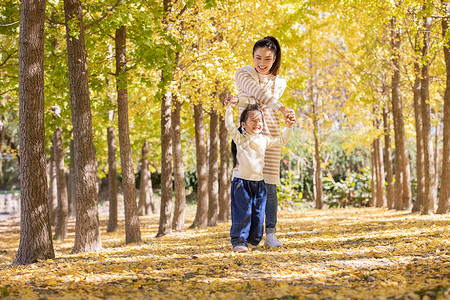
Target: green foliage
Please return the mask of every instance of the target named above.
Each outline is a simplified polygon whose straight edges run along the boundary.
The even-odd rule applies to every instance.
[[[367,205],[371,197],[371,181],[370,172],[366,169],[362,169],[361,173],[351,172],[347,172],[345,178],[340,181],[336,181],[330,176],[323,178],[324,203],[330,207],[344,207],[348,206],[357,207],[362,207]]]

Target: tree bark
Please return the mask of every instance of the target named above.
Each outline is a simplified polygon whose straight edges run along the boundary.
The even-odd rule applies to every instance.
[[[149,172],[147,159],[148,151],[148,143],[145,139],[143,145],[141,149],[141,164],[140,185],[139,183],[140,188],[139,192],[138,213],[140,216],[148,214],[148,207],[149,199],[148,201],[149,191]]]
[[[219,186],[219,209],[218,222],[221,223],[227,222],[229,219],[228,211],[231,209],[231,202],[228,196],[228,181],[230,181],[229,158],[229,150],[228,133],[226,129],[225,124],[224,116],[219,116],[219,128],[220,150],[220,163]]]
[[[126,239],[126,244],[131,243],[137,243],[141,242],[141,234],[138,215],[137,213],[136,192],[134,169],[131,151],[129,132],[128,109],[127,71],[126,44],[126,27],[122,26],[116,30],[115,40],[116,52],[116,69],[117,91],[119,140],[121,164],[122,168],[122,188],[124,196],[125,223]]]
[[[442,167],[442,176],[438,206],[436,213],[439,214],[445,214],[450,213],[450,41],[446,38],[443,48],[445,61],[446,77],[446,86],[444,94],[444,107],[443,144]],[[449,29],[449,23],[447,18],[442,18],[442,34],[445,38]],[[446,0],[442,0],[442,4],[443,4],[447,13],[450,11],[450,4]]]
[[[160,212],[159,229],[157,235],[157,237],[169,234],[172,232],[172,194],[173,190],[172,175],[172,139],[171,110],[172,94],[167,90],[163,95],[161,107],[161,203]],[[162,81],[165,82],[168,75],[163,70]]]
[[[219,117],[217,112],[214,108],[210,113],[210,132],[209,136],[210,140],[209,155],[209,165],[208,188],[208,196],[209,200],[208,209],[208,226],[217,226],[218,222],[219,206],[219,192],[218,169],[218,153],[219,149],[218,145],[219,139],[218,137]]]
[[[20,238],[19,247],[13,265],[18,265],[34,263],[39,259],[51,259],[55,257],[52,243],[48,201],[48,193],[46,169],[45,148],[44,95],[44,36],[45,0],[23,0],[20,15],[19,54],[19,121],[20,153],[21,205]]]
[[[62,130],[58,127],[54,133],[55,148],[56,160],[57,180],[58,196],[58,215],[54,238],[59,241],[63,241],[67,237],[68,217],[68,208],[67,189],[65,172],[64,153],[63,145],[62,140]]]
[[[58,201],[57,196],[58,198],[57,191],[57,179],[56,162],[55,145],[55,141],[53,137],[52,139],[52,144],[50,152],[50,174],[49,179],[50,177],[49,194],[49,205],[50,217],[51,225],[54,226],[56,225],[57,217]]]
[[[376,192],[376,198],[373,206],[380,207],[386,207],[385,185],[384,168],[384,164],[382,146],[382,142],[380,136],[377,136],[375,140],[373,141],[373,145],[375,162]],[[374,108],[374,126],[378,132],[380,128],[381,124],[380,120],[378,116],[378,110],[376,106]]]
[[[69,176],[68,193],[71,197],[68,197],[69,202],[69,206],[68,211],[70,217],[75,217],[76,215],[76,193],[75,174],[75,170],[74,149],[74,144],[73,140],[74,139],[70,140],[70,155],[69,172]]]
[[[75,175],[76,201],[76,219],[74,253],[97,251],[101,250],[101,239],[98,214],[97,173],[97,163],[92,131],[92,118],[90,108],[90,101],[88,81],[87,58],[85,47],[83,16],[81,2],[78,0],[64,0],[68,62],[69,79],[74,141]],[[76,31],[74,32],[70,29],[75,23]]]
[[[371,179],[372,177],[371,184],[371,197],[369,200],[368,206],[370,207],[374,207],[376,202],[377,196],[377,183],[376,185],[377,179],[377,165],[376,158],[377,156],[375,142],[374,140],[371,145],[372,146],[371,155],[372,168],[371,169]]]
[[[157,211],[154,194],[153,191],[151,175],[152,175],[150,171],[149,173],[148,186],[148,195],[147,200],[148,198],[148,203],[146,204],[147,212],[145,213],[150,214],[156,214],[157,212]]]
[[[417,184],[417,194],[415,203],[412,209],[412,212],[419,212],[422,210],[425,196],[425,189],[424,166],[423,127],[422,116],[421,88],[421,73],[420,66],[417,61],[414,65],[415,75],[415,80],[413,93],[414,97],[414,110],[415,116],[416,138],[416,162]]]
[[[427,58],[429,50],[430,42],[431,21],[431,17],[424,17],[424,45],[422,49],[422,57],[426,60],[422,66],[421,81],[421,99],[423,134],[424,175],[425,183],[423,205],[422,214],[430,214],[434,213],[435,197],[435,191],[434,193],[435,185],[434,163],[433,154],[433,145],[431,137],[431,116],[430,118],[431,109],[429,103],[429,63]]]
[[[202,103],[194,104],[195,137],[196,143],[197,178],[197,196],[198,200],[196,213],[194,221],[190,228],[203,228],[207,227],[208,221],[208,173],[207,168],[208,170],[206,155],[205,132],[204,128],[203,117],[203,110]]]
[[[118,210],[117,187],[117,177],[116,154],[116,140],[114,128],[108,126],[107,131],[108,157],[108,183],[109,213],[107,229],[107,232],[116,232],[118,229]]]
[[[380,137],[376,137],[378,138],[375,140],[377,151],[377,196],[376,207],[386,207],[386,201],[385,184],[384,167],[384,163],[382,147],[382,142]],[[377,127],[379,127],[379,122],[377,119]]]
[[[173,230],[178,231],[184,230],[185,216],[186,202],[186,198],[184,169],[183,156],[181,142],[181,118],[180,114],[181,110],[181,104],[175,95],[173,98],[172,119],[172,134],[173,142],[172,146],[174,167],[173,171],[174,175],[175,191],[175,202],[173,224]]]
[[[400,202],[397,208],[409,210],[411,207],[412,202],[411,197],[411,186],[410,173],[409,158],[406,143],[406,139],[403,115],[402,103],[400,95],[400,59],[399,55],[400,51],[401,39],[400,30],[396,28],[396,18],[391,18],[392,34],[392,38],[391,42],[392,48],[392,56],[393,70],[391,86],[392,84],[392,108],[394,120],[394,127],[396,143],[396,175],[401,176],[401,181],[397,180],[400,184],[396,187],[397,197],[401,197],[401,204]],[[401,190],[400,194],[397,189]]]
[[[322,176],[321,159],[320,146],[319,135],[320,129],[318,120],[317,115],[317,103],[313,98],[313,122],[314,144],[314,174],[315,182],[314,180],[315,192],[315,209],[323,209],[323,199]]]
[[[395,194],[393,180],[392,152],[391,145],[391,133],[389,119],[389,114],[385,106],[383,109],[383,116],[384,138],[384,147],[386,166],[387,191],[387,206],[390,210],[394,208],[394,196]]]

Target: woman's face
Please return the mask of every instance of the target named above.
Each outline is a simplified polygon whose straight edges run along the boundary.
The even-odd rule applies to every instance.
[[[269,74],[271,68],[275,61],[275,56],[271,50],[266,47],[260,47],[255,50],[253,57],[255,67],[258,73],[266,75]]]
[[[263,128],[263,120],[262,113],[259,111],[249,111],[247,115],[247,119],[246,121],[241,123],[241,125],[245,130],[248,134],[260,134]]]

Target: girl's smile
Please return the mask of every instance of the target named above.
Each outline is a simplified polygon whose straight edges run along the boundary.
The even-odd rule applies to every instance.
[[[248,134],[258,134],[262,132],[263,126],[263,117],[261,112],[259,111],[250,111],[247,116],[247,120],[246,121],[241,123],[241,125],[245,130]]]

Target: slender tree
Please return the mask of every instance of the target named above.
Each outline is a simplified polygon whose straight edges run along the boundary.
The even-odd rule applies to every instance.
[[[50,217],[51,225],[54,226],[56,225],[57,217],[58,202],[57,195],[57,173],[56,166],[55,141],[52,137],[52,145],[50,150],[49,177],[50,181],[49,188],[49,205]]]
[[[57,177],[58,197],[58,213],[57,222],[55,230],[55,234],[54,238],[59,241],[63,241],[67,237],[68,215],[68,209],[67,188],[65,172],[64,153],[62,138],[62,131],[60,127],[57,127],[54,133],[54,137],[56,160]]]
[[[422,137],[423,141],[424,171],[425,184],[422,214],[429,214],[434,213],[435,197],[435,191],[434,193],[435,185],[434,163],[433,154],[433,145],[431,137],[431,128],[429,96],[429,61],[428,57],[430,44],[431,17],[425,16],[424,19],[424,38],[422,52],[422,57],[424,61],[422,66],[421,79],[421,104],[423,133]]]
[[[320,131],[320,127],[318,117],[318,101],[312,91],[311,93],[312,101],[313,102],[312,109],[313,126],[314,144],[314,184],[315,206],[316,209],[323,209],[323,198],[322,177],[321,154],[320,151],[320,139],[319,135]],[[313,89],[311,85],[311,90]]]
[[[173,167],[175,191],[175,202],[173,224],[173,230],[179,231],[184,229],[185,218],[186,200],[185,184],[184,167],[181,140],[181,103],[175,95],[173,98],[172,119],[172,137],[173,141],[172,145],[173,155]]]
[[[150,173],[148,167],[147,154],[148,156],[148,143],[145,139],[143,145],[141,149],[141,165],[140,184],[138,208],[138,214],[140,216],[149,214],[149,200],[148,198],[150,194],[149,191],[149,181]]]
[[[203,118],[203,107],[201,102],[194,104],[195,137],[196,145],[197,176],[197,198],[198,200],[196,213],[194,221],[190,228],[203,228],[207,227],[208,221],[208,172],[205,138],[205,134]]]
[[[422,112],[421,89],[421,73],[420,66],[419,62],[415,62],[414,65],[415,74],[415,78],[413,90],[414,104],[415,123],[416,133],[416,161],[417,185],[416,200],[414,205],[411,212],[420,212],[423,206],[425,193],[424,163],[424,156],[423,135]],[[418,41],[416,41],[416,50],[418,47]],[[415,39],[418,40],[418,33]]]
[[[227,222],[229,218],[228,212],[231,208],[231,202],[228,196],[229,189],[228,186],[228,182],[230,181],[229,158],[229,152],[228,133],[226,129],[225,124],[224,117],[220,115],[219,120],[219,128],[220,150],[220,162],[219,185],[219,209],[218,222],[221,223]]]
[[[75,174],[74,143],[72,138],[70,141],[70,154],[69,173],[69,177],[68,192],[70,195],[69,200],[70,198],[69,205],[69,209],[68,209],[70,218],[71,217],[75,217],[76,215],[76,189],[75,178]]]
[[[108,111],[110,125],[107,129],[108,160],[108,188],[109,210],[109,215],[108,219],[107,232],[116,232],[118,229],[118,211],[117,188],[117,177],[116,154],[117,149],[116,144],[116,136],[113,124],[115,117],[115,111],[113,110]],[[113,95],[112,91],[108,91],[108,97],[110,102],[113,103]],[[109,79],[107,81],[107,86],[110,87]]]
[[[444,40],[443,50],[445,59],[446,79],[446,86],[444,94],[444,117],[443,140],[442,172],[442,178],[438,206],[436,213],[441,214],[445,214],[450,213],[450,50],[449,27],[449,22],[447,18],[442,18],[442,33]],[[447,14],[450,14],[450,4],[445,0],[441,0]]]
[[[406,138],[400,89],[400,55],[401,35],[400,30],[397,26],[397,20],[393,17],[391,20],[391,35],[392,57],[393,71],[391,83],[392,94],[391,98],[392,104],[392,109],[394,121],[394,128],[396,143],[396,198],[400,201],[396,207],[396,208],[409,210],[412,204],[411,195],[411,186],[410,173],[409,158],[406,143]]]
[[[137,209],[135,180],[133,162],[131,152],[128,117],[128,102],[127,79],[126,37],[126,27],[122,26],[116,30],[115,40],[116,52],[116,71],[118,114],[119,136],[120,155],[122,170],[122,188],[124,196],[125,221],[126,239],[126,243],[136,243],[141,242],[141,234]]]
[[[162,90],[161,117],[161,201],[159,227],[157,237],[172,233],[172,195],[173,191],[172,174],[173,169],[172,164],[172,123],[171,116],[172,94],[167,88],[172,79],[172,74],[167,70],[163,70],[161,74],[161,83],[165,86]],[[173,4],[171,0],[163,0],[163,18],[162,23],[166,32],[168,31],[168,19],[169,19]]]
[[[20,238],[19,247],[13,265],[18,265],[34,263],[39,259],[50,259],[55,258],[51,236],[51,229],[49,213],[46,169],[45,148],[44,107],[44,34],[45,0],[23,0],[20,15],[19,54],[19,123],[20,145],[21,211]]]
[[[92,131],[92,118],[90,108],[90,102],[87,63],[85,47],[85,39],[82,6],[80,0],[64,0],[64,5],[68,61],[69,80],[74,142],[75,178],[76,202],[76,217],[74,253],[97,251],[101,249],[101,239],[98,214],[97,177],[97,163]]]
[[[218,224],[219,202],[219,193],[218,170],[218,152],[219,140],[218,136],[219,118],[218,112],[214,109],[210,113],[210,132],[209,136],[210,140],[209,155],[209,165],[208,188],[208,196],[209,200],[208,209],[208,226],[215,226]]]
[[[385,106],[383,109],[383,117],[384,139],[384,148],[386,167],[387,192],[387,206],[390,210],[394,208],[394,197],[395,195],[393,179],[392,153],[391,142],[391,132],[390,128],[389,115],[388,111]]]

